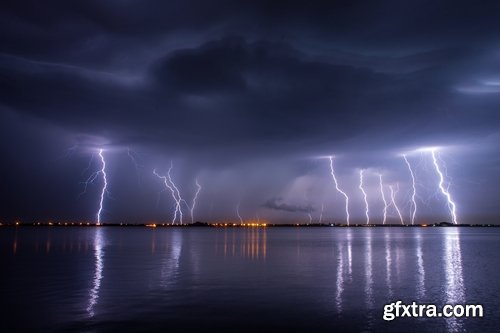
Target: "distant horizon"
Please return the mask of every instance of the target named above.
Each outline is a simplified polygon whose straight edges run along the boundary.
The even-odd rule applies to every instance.
[[[372,223],[368,224],[364,223],[352,223],[348,225],[344,223],[324,222],[285,222],[273,222],[264,220],[260,221],[251,220],[243,222],[225,220],[227,221],[215,221],[211,222],[205,221],[186,222],[181,224],[177,223],[160,222],[156,221],[146,222],[126,223],[122,222],[114,223],[102,222],[99,224],[95,222],[73,222],[69,221],[61,222],[62,221],[30,222],[16,221],[4,223],[0,221],[0,226],[145,226],[149,227],[188,226],[204,225],[213,226],[232,226],[241,227],[239,226],[254,227],[281,226],[306,226],[357,227],[418,227],[439,226],[437,225],[452,226],[500,226],[500,224],[490,223],[461,223],[455,224],[448,221],[444,221],[425,223],[406,224],[396,223]]]

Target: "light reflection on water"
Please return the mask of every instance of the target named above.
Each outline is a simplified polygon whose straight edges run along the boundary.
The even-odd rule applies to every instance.
[[[230,256],[232,257],[236,256],[254,260],[265,260],[267,253],[267,228],[262,228],[253,227],[251,228],[246,228],[243,233],[241,230],[230,228],[226,228],[217,231],[218,233],[222,232],[223,234],[222,240],[219,239],[218,234],[214,245],[216,254],[219,254],[219,249],[222,249],[223,256],[226,257]]]
[[[335,296],[337,312],[340,313],[342,312],[342,295],[344,288],[344,274],[343,270],[344,266],[344,247],[343,245],[340,241],[337,246],[338,250],[337,269],[336,268],[337,273],[336,284],[336,298]]]
[[[460,244],[460,229],[445,229],[444,255],[445,261],[444,259],[446,282],[445,288],[446,298],[446,303],[454,305],[457,304],[466,304],[462,267],[462,258]],[[447,327],[449,332],[460,332],[464,331],[462,319],[448,318],[446,320]]]
[[[172,285],[173,281],[179,270],[181,253],[182,251],[182,235],[180,230],[174,230],[173,232],[162,235],[164,237],[163,241],[165,248],[160,260],[161,271],[160,278],[160,287],[166,288]],[[152,232],[156,235],[157,229]]]
[[[349,229],[347,231],[347,244],[348,262],[348,276],[349,280],[352,280],[352,231],[353,230]]]
[[[38,308],[45,314],[38,320],[49,327],[55,321],[74,327],[76,318],[92,319],[92,325],[117,323],[126,318],[140,322],[147,329],[151,323],[165,321],[166,326],[182,323],[201,323],[199,329],[227,322],[236,327],[247,319],[249,310],[264,326],[269,325],[270,313],[275,314],[280,325],[290,329],[301,328],[304,321],[330,331],[340,326],[340,331],[398,331],[405,330],[458,332],[480,329],[485,321],[461,319],[419,319],[417,327],[411,319],[403,318],[387,323],[381,320],[382,306],[394,301],[446,304],[463,304],[471,298],[477,300],[476,290],[492,295],[500,293],[499,276],[481,274],[483,268],[493,264],[500,268],[500,229],[422,228],[169,228],[98,228],[34,228],[4,229],[0,235],[4,267],[3,284],[13,286],[2,293],[2,310],[10,310],[15,303]],[[490,297],[484,309],[500,308],[499,298]],[[105,329],[126,331],[127,325]],[[6,320],[17,317],[7,313]],[[476,281],[472,287],[467,281]]]
[[[98,227],[95,231],[94,246],[95,270],[92,282],[92,287],[89,292],[89,302],[86,310],[91,318],[95,315],[94,309],[97,304],[99,297],[99,292],[103,276],[104,260],[104,253],[103,249],[104,245],[104,237],[103,235],[104,231],[102,227]]]
[[[425,272],[423,255],[422,242],[422,236],[419,232],[415,235],[417,246],[416,245],[417,268],[417,289],[416,287],[417,293],[417,300],[422,301],[425,297],[426,292],[425,287]]]
[[[373,295],[373,287],[372,254],[372,246],[371,231],[370,229],[366,231],[365,250],[365,278],[366,280],[365,285],[366,305],[367,309],[373,309],[374,302]]]
[[[392,267],[391,243],[390,236],[391,238],[390,232],[386,232],[384,236],[385,242],[385,259],[386,279],[386,283],[389,299],[393,299],[392,280],[392,275],[391,271]]]

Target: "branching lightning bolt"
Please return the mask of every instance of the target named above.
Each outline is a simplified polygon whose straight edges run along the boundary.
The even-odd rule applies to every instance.
[[[365,170],[361,169],[359,175],[360,173],[360,179],[359,188],[361,191],[363,195],[365,204],[365,210],[366,220],[366,224],[369,224],[370,219],[369,216],[369,206],[367,198],[367,194],[363,187],[363,179],[364,171]]]
[[[412,182],[412,188],[411,203],[412,203],[410,208],[411,220],[411,224],[414,225],[417,208],[416,199],[416,185],[415,176],[412,168],[405,154],[403,157],[408,168],[411,176]]]
[[[83,190],[78,197],[79,197],[86,193],[89,184],[92,184],[101,174],[103,178],[103,186],[101,191],[99,207],[96,217],[97,221],[96,222],[97,225],[101,225],[101,214],[103,210],[104,196],[110,193],[106,190],[108,185],[107,182],[106,165],[103,153],[103,149],[100,149],[98,154],[100,158],[101,162],[101,169],[92,173],[87,179],[87,180],[83,182],[84,186]],[[88,165],[85,169],[83,173],[85,173],[90,167],[94,158],[94,154],[92,154],[91,158]]]
[[[442,172],[439,166],[436,155],[436,149],[432,149],[431,152],[433,162],[435,169],[439,176],[439,188],[444,196],[445,196],[447,200],[447,204],[454,224],[458,224],[457,220],[456,211],[456,205],[454,201],[452,200],[451,195],[448,190],[448,189],[444,187],[444,177]]]
[[[176,219],[177,219],[178,208],[177,201],[175,195],[174,189],[170,186],[168,180],[166,176],[162,176],[157,173],[155,168],[153,171],[153,174],[160,179],[163,180],[165,187],[171,191],[172,196],[176,202],[174,214],[172,221],[172,224],[174,224]]]
[[[392,203],[394,206],[400,219],[402,225],[403,224],[404,226],[404,222],[403,217],[400,210],[397,205],[395,199],[395,193],[399,192],[398,191],[394,191],[393,186],[391,185],[388,187],[390,188],[390,192]],[[399,186],[398,187],[399,189]]]
[[[179,213],[179,218],[180,224],[183,224],[183,214],[181,204],[183,201],[185,204],[185,200],[180,197],[180,192],[176,186],[173,182],[170,174],[173,167],[173,162],[171,162],[171,165],[167,173],[167,176],[162,176],[157,173],[155,168],[152,173],[159,178],[163,180],[164,184],[170,191],[175,202],[175,209],[172,221],[173,225],[177,219]]]
[[[388,204],[384,194],[383,185],[382,174],[379,174],[379,181],[381,197],[384,204],[383,213],[383,224],[385,224],[387,219],[387,214]]]
[[[339,188],[337,180],[334,172],[333,163],[333,156],[329,156],[330,161],[330,165],[331,175],[335,185],[336,190],[340,193],[345,197],[345,205],[346,217],[347,225],[349,225],[350,217],[348,207],[349,203],[349,199],[346,193],[344,192]]]
[[[194,212],[196,204],[197,199],[200,192],[202,188],[198,181],[198,180],[196,177],[195,181],[197,188],[197,190],[193,198],[191,209],[190,211],[191,215],[191,222],[194,223]]]
[[[176,209],[179,213],[180,221],[181,226],[183,223],[183,214],[181,204],[183,201],[185,205],[189,207],[184,199],[181,197],[180,192],[178,188],[173,181],[171,177],[171,171],[173,168],[173,163],[171,160],[171,165],[167,173],[168,180],[175,191],[174,199],[176,202]]]

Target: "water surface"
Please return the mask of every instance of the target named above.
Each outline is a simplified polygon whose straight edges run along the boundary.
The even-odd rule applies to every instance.
[[[500,306],[500,230],[493,228],[148,228],[78,228],[23,227],[0,229],[0,251],[2,263],[0,308],[3,326],[22,331],[138,332],[143,331],[252,331],[264,329],[278,331],[308,331],[461,332],[470,331],[495,332],[500,325],[498,310]],[[382,318],[384,304],[396,301],[425,303],[483,304],[485,312],[483,318],[446,319],[442,318],[425,319],[401,318],[386,323]]]

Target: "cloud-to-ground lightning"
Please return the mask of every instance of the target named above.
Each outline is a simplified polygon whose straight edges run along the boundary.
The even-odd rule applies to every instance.
[[[86,193],[88,185],[92,183],[101,175],[103,179],[103,186],[101,192],[98,211],[96,215],[96,224],[101,226],[101,214],[103,210],[104,199],[105,193],[109,193],[107,190],[108,182],[107,184],[106,164],[103,153],[103,149],[100,149],[98,154],[100,158],[101,164],[101,168],[97,171],[91,174],[84,183],[84,190],[78,195],[80,196]],[[91,164],[93,160],[94,155],[92,155],[91,159],[87,167],[84,172],[89,169]]]
[[[100,171],[101,172],[103,176],[103,180],[104,184],[101,192],[100,201],[100,206],[97,215],[97,225],[101,225],[101,213],[103,209],[104,196],[107,191],[107,182],[106,165],[105,160],[103,154],[103,149],[99,149],[99,155],[102,163],[102,167]]]
[[[362,168],[359,173],[360,177],[359,188],[361,191],[363,195],[365,204],[365,210],[366,220],[366,224],[369,224],[370,220],[369,215],[369,206],[367,196],[367,194],[363,187],[364,171]]]
[[[412,187],[411,204],[410,208],[411,220],[411,224],[414,225],[417,210],[416,197],[416,185],[415,176],[412,168],[406,156],[407,155],[403,155],[404,160],[407,166],[411,176],[412,182]]]
[[[404,222],[403,217],[399,208],[396,203],[395,198],[395,194],[399,191],[394,191],[394,189],[392,185],[390,185],[389,188],[390,189],[391,203],[393,204],[402,224],[404,224]]]
[[[172,180],[171,175],[171,171],[173,167],[173,162],[171,162],[171,165],[167,172],[167,176],[162,176],[157,173],[155,168],[152,173],[159,178],[163,180],[164,184],[170,191],[175,202],[175,208],[172,223],[173,225],[177,219],[179,213],[179,220],[180,224],[183,224],[183,215],[181,202],[182,203],[186,201],[180,196],[180,192],[175,184]]]
[[[243,219],[240,214],[240,209],[241,201],[239,201],[236,207],[236,212],[238,219],[239,217],[240,224],[243,224],[244,220],[243,222]]]
[[[387,201],[385,197],[383,186],[382,174],[379,174],[379,181],[381,197],[384,204],[383,213],[383,224],[385,224],[387,219],[387,213],[388,205]]]
[[[174,189],[169,185],[167,177],[159,175],[156,171],[156,169],[154,169],[153,172],[154,175],[160,179],[163,180],[165,187],[170,190],[171,193],[173,198],[176,203],[173,217],[172,222],[172,224],[174,224],[177,218],[178,210],[179,206],[176,199]]]
[[[168,168],[167,176],[169,181],[171,185],[175,191],[176,197],[174,196],[175,201],[178,208],[180,220],[180,223],[182,226],[183,222],[183,214],[181,204],[184,203],[188,210],[189,208],[190,210],[189,206],[186,201],[181,196],[179,188],[176,185],[172,179],[171,174],[171,172],[173,168],[173,163],[171,160],[171,165],[169,169]]]
[[[346,220],[348,226],[350,222],[349,208],[348,210],[349,204],[349,198],[345,192],[340,189],[338,185],[337,178],[336,178],[333,166],[333,156],[329,156],[330,162],[330,170],[332,178],[333,179],[336,190],[343,195],[345,199]]]
[[[436,149],[432,149],[431,152],[432,157],[434,166],[436,171],[439,176],[439,188],[444,196],[445,196],[447,200],[447,204],[454,224],[458,224],[456,213],[456,205],[454,201],[452,200],[451,195],[448,190],[449,189],[444,187],[444,177],[442,172],[439,166],[436,155]]]
[[[191,216],[191,220],[193,224],[194,222],[194,212],[198,196],[202,188],[202,187],[199,183],[197,177],[195,180],[196,187],[197,185],[197,190],[193,198],[192,205],[190,210]]]

